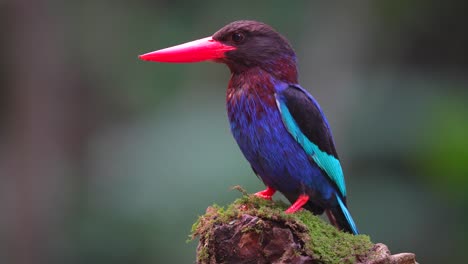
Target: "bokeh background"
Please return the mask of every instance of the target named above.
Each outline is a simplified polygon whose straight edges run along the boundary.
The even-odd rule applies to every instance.
[[[346,176],[349,194],[349,206],[362,233],[369,234],[374,242],[385,242],[393,252],[415,252],[420,263],[461,263],[466,261],[468,210],[468,65],[467,2],[427,0],[361,1],[196,1],[24,0],[1,0],[0,8],[0,263],[194,263],[196,242],[186,242],[192,224],[210,204],[227,205],[240,194],[228,188],[239,183],[252,193],[263,188],[231,137],[225,110],[225,90],[230,74],[226,67],[212,63],[180,65],[139,62],[137,55],[157,49],[208,36],[227,23],[240,19],[255,19],[271,24],[291,41],[299,57],[300,81],[320,102],[331,124]]]

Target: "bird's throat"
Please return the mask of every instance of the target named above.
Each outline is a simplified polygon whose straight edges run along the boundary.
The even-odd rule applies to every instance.
[[[280,57],[282,58],[264,62],[260,65],[250,66],[233,65],[230,63],[226,63],[231,71],[231,75],[230,86],[243,87],[247,84],[248,86],[252,86],[256,84],[255,82],[262,80],[269,82],[273,81],[276,82],[281,82],[289,84],[298,84],[298,73],[295,59],[290,57]],[[261,85],[265,85],[265,81],[258,84]]]

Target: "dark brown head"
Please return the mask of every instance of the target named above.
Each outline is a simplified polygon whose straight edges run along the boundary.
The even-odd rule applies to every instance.
[[[236,49],[226,52],[224,57],[218,60],[227,64],[233,72],[237,72],[254,67],[260,67],[266,70],[272,66],[272,64],[287,60],[295,64],[296,60],[295,54],[289,42],[281,35],[268,25],[256,21],[243,20],[230,23],[218,31],[213,35],[213,39],[227,45],[235,47]]]
[[[227,64],[231,71],[236,74],[241,73],[253,68],[260,68],[278,78],[293,81],[297,79],[296,62],[296,56],[291,46],[288,41],[271,27],[261,22],[245,20],[233,22],[223,27],[212,36],[172,47],[148,53],[140,56],[143,60],[178,63],[195,62],[210,60]]]

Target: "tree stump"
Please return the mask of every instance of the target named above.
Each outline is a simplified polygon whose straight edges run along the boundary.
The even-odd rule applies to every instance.
[[[305,210],[291,215],[283,214],[287,204],[260,199],[254,196],[245,195],[226,208],[215,206],[208,207],[205,215],[201,216],[192,228],[192,239],[199,237],[199,243],[197,249],[197,263],[201,264],[224,263],[356,263],[383,264],[408,264],[417,263],[413,253],[404,253],[392,255],[385,244],[373,244],[368,236],[364,235],[355,236],[338,230],[310,212]]]

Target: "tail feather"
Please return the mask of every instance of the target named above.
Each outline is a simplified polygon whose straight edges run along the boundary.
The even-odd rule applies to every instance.
[[[341,199],[337,193],[336,197],[338,205],[329,209],[326,210],[328,218],[330,219],[330,222],[338,228],[344,231],[351,233],[355,235],[359,234],[358,230],[351,215],[346,206]]]

